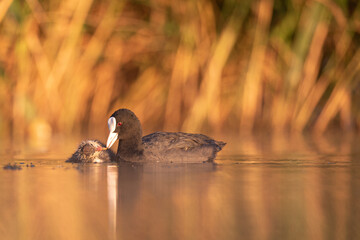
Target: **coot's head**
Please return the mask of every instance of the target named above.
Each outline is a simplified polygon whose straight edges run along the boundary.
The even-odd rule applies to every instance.
[[[106,147],[109,148],[114,144],[117,139],[122,140],[135,138],[141,141],[142,131],[141,124],[139,120],[133,112],[127,109],[120,109],[115,111],[108,120],[108,126],[110,133],[107,142]]]

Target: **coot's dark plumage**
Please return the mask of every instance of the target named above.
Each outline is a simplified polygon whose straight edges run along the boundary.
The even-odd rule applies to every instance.
[[[119,109],[112,114],[108,121],[108,124],[110,133],[107,142],[107,148],[110,148],[116,140],[119,140],[118,150],[116,155],[117,161],[133,161],[156,162],[194,162],[192,163],[211,161],[216,157],[217,152],[219,152],[226,143],[212,139],[202,134],[194,134],[178,132],[156,132],[143,137],[142,136],[142,130],[140,121],[133,112],[127,109]]]
[[[74,154],[65,162],[84,163],[94,163],[109,162],[114,161],[116,160],[115,155],[110,149],[105,149],[105,145],[99,141],[97,140],[88,140],[81,142]]]

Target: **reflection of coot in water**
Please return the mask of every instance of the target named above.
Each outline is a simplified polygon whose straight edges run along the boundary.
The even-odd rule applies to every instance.
[[[107,148],[110,148],[114,144],[116,140],[119,140],[118,150],[116,156],[117,161],[129,161],[152,162],[179,162],[197,163],[211,161],[216,157],[217,152],[219,152],[226,143],[212,139],[210,137],[200,134],[194,134],[178,132],[156,132],[143,137],[142,136],[142,128],[139,120],[133,112],[127,109],[119,109],[111,115],[108,121],[108,125],[110,133],[107,142]]]
[[[113,152],[109,149],[104,150],[105,146],[104,144],[97,140],[85,140],[80,144],[75,152],[66,162],[83,163],[92,163],[110,162],[115,160],[115,156]]]

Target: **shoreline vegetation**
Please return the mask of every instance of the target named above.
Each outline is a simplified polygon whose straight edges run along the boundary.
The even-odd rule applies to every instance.
[[[295,0],[217,1],[171,1],[151,0],[147,1],[43,0],[2,0],[0,7],[0,137],[22,138],[27,136],[43,134],[45,138],[57,133],[71,134],[95,131],[107,131],[106,121],[110,113],[121,107],[129,108],[137,114],[147,130],[151,129],[171,131],[249,133],[263,129],[270,132],[305,132],[322,133],[333,128],[353,132],[360,132],[360,3],[356,0],[330,1]]]

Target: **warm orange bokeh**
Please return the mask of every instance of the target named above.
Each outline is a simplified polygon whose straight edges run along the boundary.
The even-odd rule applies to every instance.
[[[359,6],[339,6],[331,1],[278,1],[269,0],[247,1],[173,1],[151,0],[146,3],[130,1],[52,0],[43,1],[33,0],[20,1],[2,0],[0,6],[0,136],[22,139],[26,136],[38,135],[37,131],[49,131],[44,135],[49,136],[54,133],[71,134],[82,132],[106,132],[106,120],[113,110],[122,107],[129,107],[137,114],[148,130],[221,131],[250,132],[255,128],[269,129],[277,131],[290,130],[298,132],[308,129],[321,133],[331,125],[351,130],[360,125],[359,102],[360,96],[359,89],[360,49],[355,36],[359,34]]]

